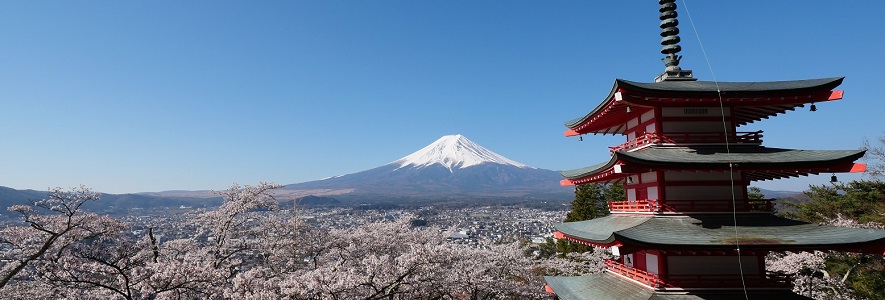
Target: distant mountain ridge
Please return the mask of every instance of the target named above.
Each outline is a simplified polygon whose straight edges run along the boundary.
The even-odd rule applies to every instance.
[[[352,203],[361,203],[367,201],[455,201],[468,202],[476,200],[551,200],[566,201],[573,198],[573,188],[560,186],[561,175],[557,172],[533,167],[507,158],[479,145],[461,135],[446,135],[427,146],[400,159],[370,170],[313,181],[288,185],[272,192],[278,200],[285,201],[299,199],[306,204],[339,204],[341,198]],[[100,205],[106,208],[114,207],[118,209],[154,207],[160,206],[171,207],[185,206],[202,207],[220,204],[220,198],[211,191],[177,191],[171,191],[116,195],[104,194]],[[25,204],[47,197],[47,191],[18,190],[0,187],[0,205]]]
[[[541,200],[568,201],[574,198],[574,188],[560,186],[561,175],[556,171],[537,168],[509,159],[477,144],[460,134],[444,136],[420,150],[387,164],[365,171],[302,183],[290,184],[273,192],[276,198],[283,201],[298,199],[309,205],[333,205],[341,203],[340,198],[358,203],[369,200],[376,201],[468,201],[480,199]],[[220,204],[220,197],[211,191],[171,191],[131,194],[103,194],[101,203],[89,204],[95,208],[121,210],[136,208],[173,207],[183,206],[192,207],[216,206]],[[0,206],[5,207],[16,204],[27,204],[48,197],[47,191],[19,190],[0,186]],[[767,198],[788,198],[794,201],[806,201],[801,192],[772,191],[762,189]]]
[[[760,188],[760,192],[765,196],[765,198],[771,199],[786,198],[801,198],[806,197],[803,192],[791,191],[778,191],[763,189]]]
[[[124,213],[134,208],[145,209],[178,207],[182,206],[196,208],[217,206],[221,204],[221,197],[214,195],[211,197],[188,197],[155,195],[135,194],[110,194],[102,193],[99,201],[89,201],[83,205],[87,210],[105,213]],[[14,205],[29,205],[36,201],[48,198],[49,194],[48,190],[44,191],[28,190],[18,190],[11,188],[0,186],[0,214],[6,214],[5,208]]]

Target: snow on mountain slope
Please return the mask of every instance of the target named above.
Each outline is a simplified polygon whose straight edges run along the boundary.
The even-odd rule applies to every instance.
[[[426,147],[391,163],[364,171],[313,181],[288,185],[283,189],[294,194],[309,195],[320,191],[326,194],[336,192],[340,197],[362,201],[375,201],[379,199],[398,199],[403,202],[408,199],[435,200],[496,199],[552,199],[563,200],[573,198],[573,188],[560,186],[559,182],[562,178],[559,172],[532,167],[506,158],[472,142],[461,135],[450,135],[443,137]]]
[[[457,135],[446,135],[429,145],[411,154],[393,162],[387,165],[400,165],[397,169],[412,166],[417,168],[421,168],[437,164],[441,165],[446,168],[451,172],[455,169],[461,169],[466,168],[484,163],[494,163],[514,166],[519,168],[536,169],[529,166],[509,159],[483,147],[473,142],[458,133]]]

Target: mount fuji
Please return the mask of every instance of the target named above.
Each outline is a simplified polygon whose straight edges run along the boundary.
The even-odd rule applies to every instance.
[[[302,183],[287,185],[281,192],[296,195],[300,197],[308,195],[329,196],[362,200],[395,199],[413,200],[528,199],[563,200],[573,198],[573,189],[559,186],[560,174],[555,171],[536,168],[514,161],[481,146],[459,134],[444,136],[427,146],[402,158],[382,166],[361,172]]]

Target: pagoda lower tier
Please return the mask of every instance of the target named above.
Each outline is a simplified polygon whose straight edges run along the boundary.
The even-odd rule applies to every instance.
[[[737,218],[727,215],[632,216],[614,215],[583,221],[554,224],[557,239],[598,247],[610,248],[617,259],[606,261],[606,273],[572,277],[546,276],[548,290],[562,299],[745,299],[745,293],[751,299],[810,299],[791,292],[793,279],[789,275],[766,271],[765,258],[770,252],[833,251],[885,254],[885,230],[871,230],[814,224],[778,217],[768,213],[758,214],[744,214]]]

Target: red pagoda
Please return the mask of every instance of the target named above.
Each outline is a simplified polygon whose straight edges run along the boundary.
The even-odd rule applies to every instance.
[[[844,172],[863,172],[866,165],[854,163],[865,154],[863,150],[800,150],[762,147],[762,132],[738,132],[738,127],[810,104],[813,112],[816,103],[842,99],[843,92],[835,89],[844,78],[767,82],[723,82],[697,81],[689,71],[679,68],[680,49],[674,0],[660,0],[662,48],[666,70],[651,84],[617,79],[609,95],[592,111],[580,118],[567,122],[566,136],[593,134],[622,134],[627,142],[610,148],[611,156],[607,162],[563,173],[562,185],[595,183],[624,184],[627,199],[608,203],[611,215],[591,220],[555,224],[555,238],[593,246],[610,248],[617,259],[607,261],[605,273],[571,277],[546,276],[548,290],[562,299],[773,299],[810,299],[791,292],[791,277],[765,271],[765,256],[771,252],[798,251],[837,251],[885,254],[885,230],[856,229],[813,224],[777,217],[773,213],[771,200],[757,200],[748,198],[748,187],[752,181]]]

